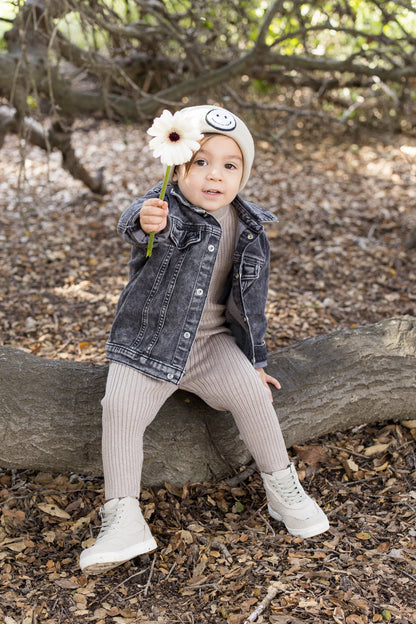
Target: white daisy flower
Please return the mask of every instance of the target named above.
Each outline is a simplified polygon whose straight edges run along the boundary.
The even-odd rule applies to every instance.
[[[161,116],[155,119],[152,126],[146,132],[155,138],[150,140],[149,146],[153,151],[153,157],[160,157],[162,164],[169,167],[182,164],[188,162],[191,158],[194,152],[200,148],[198,141],[202,139],[203,136],[196,125],[194,120],[184,111],[179,111],[172,115],[168,110],[164,110]]]
[[[153,157],[160,157],[162,163],[165,167],[165,173],[163,182],[159,197],[163,200],[172,167],[188,162],[192,157],[193,153],[200,148],[199,142],[203,137],[193,118],[184,110],[176,112],[173,116],[168,110],[164,110],[161,116],[155,119],[151,127],[146,132],[155,138],[150,140],[149,146],[153,151]],[[146,257],[152,256],[152,251],[155,232],[152,232],[149,237]]]

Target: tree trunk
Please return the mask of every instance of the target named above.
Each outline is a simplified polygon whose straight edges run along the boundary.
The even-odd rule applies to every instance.
[[[416,415],[416,318],[408,316],[387,320],[373,325],[340,331],[307,340],[270,354],[268,372],[281,380],[282,390],[275,394],[275,406],[288,447],[314,439],[321,435],[360,424],[378,421],[415,419]],[[18,349],[0,346],[0,466],[21,469],[36,469],[57,472],[74,472],[101,475],[101,451],[100,400],[104,393],[107,367],[78,362],[41,359]],[[166,481],[179,486],[187,482],[222,478],[249,461],[250,456],[240,439],[231,415],[214,411],[195,396],[178,391],[166,403],[145,434],[145,462],[143,480],[144,485],[157,485]]]

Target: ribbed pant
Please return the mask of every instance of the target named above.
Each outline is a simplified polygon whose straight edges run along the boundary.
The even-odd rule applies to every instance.
[[[228,333],[217,333],[195,341],[188,360],[186,372],[179,386],[149,377],[128,366],[112,362],[110,364],[105,395],[102,402],[103,410],[103,426],[102,451],[106,499],[128,496],[139,497],[143,455],[143,438],[146,427],[151,423],[164,403],[178,388],[196,394],[214,409],[231,412],[241,436],[260,470],[269,473],[288,467],[289,460],[280,426],[267,389],[261,382],[259,374],[237,346],[233,338]]]

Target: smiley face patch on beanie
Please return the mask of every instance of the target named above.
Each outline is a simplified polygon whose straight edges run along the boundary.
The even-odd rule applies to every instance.
[[[235,117],[228,110],[218,108],[214,108],[207,112],[206,117],[206,122],[215,129],[221,131],[231,131],[235,129],[237,124]]]

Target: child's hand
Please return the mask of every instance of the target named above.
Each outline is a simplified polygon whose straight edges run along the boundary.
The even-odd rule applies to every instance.
[[[259,368],[261,369],[256,369],[259,374],[260,374],[260,378],[264,386],[269,390],[270,395],[270,399],[273,403],[273,398],[272,394],[268,385],[269,384],[273,385],[276,389],[280,389],[281,387],[279,381],[275,378],[267,374],[264,370],[265,369]]]
[[[151,198],[144,202],[140,211],[140,225],[142,229],[146,234],[150,234],[152,232],[160,232],[167,226],[168,202],[155,198]]]

